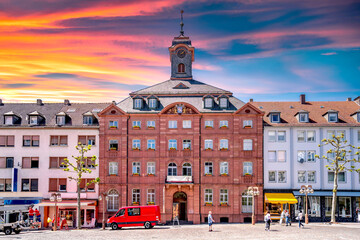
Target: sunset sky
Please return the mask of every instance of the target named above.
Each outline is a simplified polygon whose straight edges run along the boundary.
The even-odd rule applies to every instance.
[[[170,76],[170,64],[168,50],[173,37],[179,35],[180,9],[184,10],[184,34],[190,37],[195,48],[195,61],[193,67],[193,76],[197,80],[232,91],[234,95],[244,101],[253,98],[257,101],[297,101],[300,93],[307,93],[307,100],[343,100],[360,96],[360,0],[306,0],[296,1],[274,0],[203,1],[189,0],[156,0],[152,1],[138,0],[121,1],[107,0],[0,0],[0,97],[5,102],[34,102],[38,97],[47,102],[58,102],[67,99],[74,102],[96,102],[119,101],[128,96],[129,92],[167,80]]]

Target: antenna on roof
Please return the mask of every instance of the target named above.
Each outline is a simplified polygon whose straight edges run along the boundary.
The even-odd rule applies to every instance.
[[[181,19],[180,26],[181,28],[180,32],[180,36],[184,36],[183,25],[184,27],[183,19],[183,15],[184,11],[182,9],[181,12]]]

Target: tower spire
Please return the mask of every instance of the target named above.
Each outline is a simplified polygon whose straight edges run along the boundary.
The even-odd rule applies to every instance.
[[[184,36],[183,25],[184,27],[183,19],[183,15],[184,11],[182,9],[181,12],[181,19],[180,26],[181,28],[180,32],[180,36]]]

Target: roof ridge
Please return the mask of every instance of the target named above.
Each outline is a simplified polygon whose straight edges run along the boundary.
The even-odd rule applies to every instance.
[[[129,95],[133,94],[137,94],[137,92],[147,89],[151,87],[154,87],[160,84],[170,81],[173,81],[170,79],[168,80],[166,80],[150,86],[137,90],[129,93]]]

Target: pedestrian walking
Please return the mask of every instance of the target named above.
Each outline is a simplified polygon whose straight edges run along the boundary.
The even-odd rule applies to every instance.
[[[302,211],[300,211],[298,215],[297,219],[299,222],[299,228],[302,226],[304,229],[304,226],[301,221],[302,221],[302,217],[303,217]]]
[[[287,210],[283,210],[281,213],[280,218],[280,225],[282,225],[282,223],[285,217],[285,211]]]
[[[290,215],[288,211],[286,210],[285,209],[285,214],[286,226],[290,225],[291,227],[290,216]]]
[[[209,231],[213,231],[212,229],[212,225],[214,221],[215,222],[212,216],[212,212],[210,210],[208,216]]]
[[[265,229],[266,231],[270,231],[271,217],[270,213],[268,210],[267,214],[266,214],[264,219],[265,223]]]

